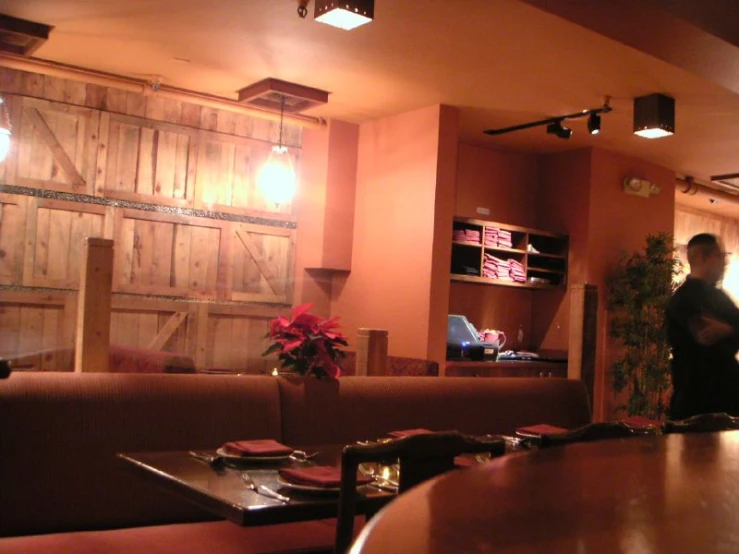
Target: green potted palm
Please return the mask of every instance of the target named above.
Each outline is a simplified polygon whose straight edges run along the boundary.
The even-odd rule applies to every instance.
[[[647,235],[645,250],[623,257],[607,281],[610,334],[615,340],[616,360],[611,367],[611,383],[614,394],[622,403],[616,407],[630,416],[636,415],[659,421],[667,412],[670,388],[669,362],[670,351],[667,339],[664,311],[677,285],[676,278],[680,274],[681,266],[674,249],[671,235],[664,233]]]

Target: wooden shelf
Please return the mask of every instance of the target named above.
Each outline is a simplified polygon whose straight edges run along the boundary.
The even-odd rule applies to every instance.
[[[532,289],[553,289],[560,288],[566,284],[567,268],[568,236],[545,231],[497,222],[465,218],[454,218],[453,231],[470,230],[480,234],[481,244],[452,240],[451,280],[486,285],[505,286]],[[524,274],[529,278],[533,276],[556,281],[552,283],[544,283],[520,282],[482,277],[486,253],[502,258],[514,260],[523,266]],[[510,232],[512,247],[484,245],[486,228],[493,228]],[[529,252],[530,247],[538,252]]]
[[[482,277],[457,274],[451,274],[451,280],[456,281],[474,283],[486,285],[493,285],[515,287],[533,289],[551,289],[560,288],[564,285],[539,283],[521,282],[507,281]]]
[[[542,253],[526,252],[530,256],[539,256],[547,258],[558,259],[566,260],[568,256],[561,255]]]
[[[501,251],[502,252],[521,254],[526,254],[527,252],[526,250],[509,248],[496,246],[497,247],[485,246],[485,250]]]
[[[528,267],[528,271],[530,272],[545,273],[564,275],[565,272],[560,270],[554,270],[542,268],[533,267],[529,265]]]

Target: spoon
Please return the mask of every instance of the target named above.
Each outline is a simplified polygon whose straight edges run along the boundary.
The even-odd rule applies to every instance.
[[[209,464],[211,467],[216,468],[220,467],[226,462],[222,456],[208,454],[203,452],[189,451],[188,454],[192,457],[205,462]]]
[[[289,457],[293,460],[300,462],[305,462],[310,460],[314,458],[320,454],[320,450],[311,454],[307,454],[305,451],[299,450],[295,450]]]

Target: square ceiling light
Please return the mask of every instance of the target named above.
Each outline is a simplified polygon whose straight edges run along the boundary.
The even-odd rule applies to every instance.
[[[374,16],[374,0],[316,0],[314,15],[314,20],[324,23],[346,30],[350,30],[372,21]]]
[[[648,139],[661,138],[674,134],[675,130],[675,102],[673,98],[660,94],[656,93],[647,96],[639,97],[634,99],[634,109],[633,130],[634,134]]]

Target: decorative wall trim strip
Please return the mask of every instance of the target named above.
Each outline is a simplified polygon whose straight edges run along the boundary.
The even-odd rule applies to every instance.
[[[245,223],[291,229],[297,229],[297,222],[284,221],[259,217],[196,209],[169,206],[125,200],[113,199],[82,194],[62,192],[12,185],[0,184],[0,193],[4,193],[48,199],[59,200],[112,207],[127,208],[166,214]]]

